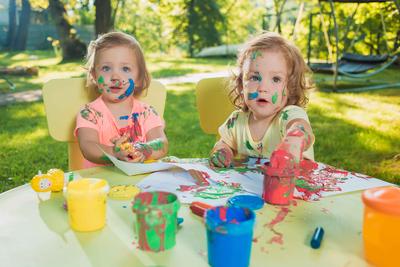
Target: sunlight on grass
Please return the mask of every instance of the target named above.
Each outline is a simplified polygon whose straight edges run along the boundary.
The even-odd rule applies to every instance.
[[[26,133],[28,132],[15,133],[11,135],[1,135],[0,133],[0,138],[7,141],[7,142],[4,147],[23,147],[30,144],[37,142],[46,137],[49,135],[47,128],[38,128],[33,131]]]
[[[314,93],[310,98],[311,105],[325,111],[330,116],[334,118],[338,118],[365,128],[371,127],[376,128],[384,132],[390,133],[394,128],[400,128],[400,110],[400,106],[382,101],[378,96],[370,97],[369,95],[361,94],[343,94],[329,95],[321,93]]]
[[[183,83],[179,84],[171,84],[167,86],[167,91],[172,91],[176,93],[177,94],[181,94],[184,92],[189,91],[193,91],[193,94],[195,94],[195,90],[196,84],[192,83]]]

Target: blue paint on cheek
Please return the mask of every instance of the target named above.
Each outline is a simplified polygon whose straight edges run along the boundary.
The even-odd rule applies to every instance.
[[[135,86],[135,84],[133,80],[131,79],[129,79],[129,84],[130,84],[126,91],[125,92],[125,93],[119,96],[118,99],[122,99],[126,97],[127,97],[133,93]]]
[[[248,98],[249,100],[253,100],[259,97],[257,96],[259,95],[258,92],[251,92],[253,93],[248,93]]]

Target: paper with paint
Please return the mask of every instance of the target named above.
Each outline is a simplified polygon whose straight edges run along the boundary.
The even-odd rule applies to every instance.
[[[202,164],[194,163],[184,163],[162,162],[140,163],[134,163],[130,162],[122,161],[111,155],[102,150],[105,155],[111,160],[116,167],[128,175],[135,175],[148,173],[165,170],[176,168],[180,168],[186,170],[191,170],[191,169],[199,171],[205,172],[211,175],[218,175],[214,171]]]
[[[337,169],[326,164],[307,161],[307,163],[303,164],[300,176],[296,180],[296,185],[294,191],[294,198],[306,200],[317,200],[322,197],[340,194],[384,186],[395,186],[395,185],[376,178],[353,172]],[[234,170],[228,170],[221,174],[221,180],[237,183],[247,192],[262,196],[263,188],[263,181],[264,177],[262,173],[256,171],[251,169],[247,170],[243,169],[239,172]]]
[[[207,203],[211,205],[225,205],[228,199],[232,196],[242,194],[248,194],[236,183],[230,181],[226,181],[222,176],[216,173],[210,174],[209,179],[207,177],[208,185],[203,185],[199,184],[197,179],[193,178],[189,172],[183,171],[175,168],[174,170],[164,171],[151,174],[136,184],[143,191],[165,191],[173,193],[177,195],[181,203],[190,203],[194,201],[199,201]]]

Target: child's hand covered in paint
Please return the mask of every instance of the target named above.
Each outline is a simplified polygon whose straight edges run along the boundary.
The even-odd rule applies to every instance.
[[[233,153],[230,149],[226,148],[219,148],[221,149],[214,150],[209,159],[211,165],[217,167],[223,168],[226,167],[230,167],[232,166],[233,158]]]
[[[121,160],[126,161],[132,161],[134,150],[132,143],[130,143],[130,138],[128,134],[124,134],[123,136],[114,138],[110,141],[114,143],[113,152],[114,152],[114,156]]]
[[[143,162],[146,160],[150,159],[154,151],[160,151],[164,149],[164,144],[162,140],[157,138],[146,143],[138,142],[133,145],[134,149],[134,151],[132,154],[132,158],[131,162]]]

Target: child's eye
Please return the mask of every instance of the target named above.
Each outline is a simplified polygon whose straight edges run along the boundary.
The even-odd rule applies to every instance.
[[[248,80],[253,81],[257,81],[257,82],[261,81],[261,76],[259,75],[254,75],[250,76],[250,79]]]
[[[272,78],[272,79],[274,83],[278,83],[281,82],[282,79],[279,77],[276,76]]]
[[[108,66],[102,66],[101,69],[102,71],[107,72],[111,70],[112,69]]]
[[[130,72],[131,68],[130,70],[130,67],[125,67],[127,66],[123,67],[123,71],[126,72]]]

